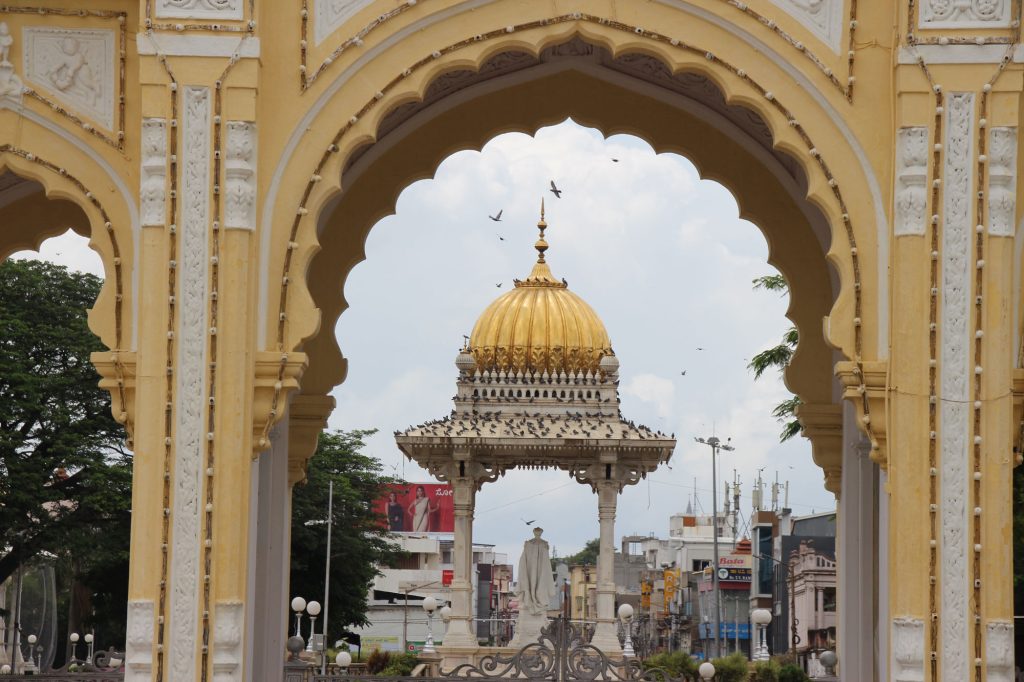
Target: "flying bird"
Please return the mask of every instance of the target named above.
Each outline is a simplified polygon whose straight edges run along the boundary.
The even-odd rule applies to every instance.
[[[504,241],[504,237],[500,235],[497,235],[500,241]]]
[[[561,198],[562,190],[558,189],[556,185],[553,180],[550,183],[550,190],[557,198]]]
[[[521,520],[528,526],[533,524],[534,522],[535,524],[535,520],[532,520],[528,521],[521,517]]]
[[[497,222],[501,221],[501,217],[503,212],[503,209],[498,211],[498,213],[494,216],[488,215],[489,218],[493,221]]]
[[[611,161],[617,163],[619,162],[619,159],[617,158],[611,158]]]
[[[685,376],[687,374],[687,370],[683,370],[682,372],[681,370],[681,376]]]
[[[501,288],[502,287],[502,283],[497,283],[496,286],[497,288]]]
[[[696,350],[698,351],[702,351],[705,349],[701,347],[697,347]]]

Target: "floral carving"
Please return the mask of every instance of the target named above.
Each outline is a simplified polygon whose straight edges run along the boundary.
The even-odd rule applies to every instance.
[[[1015,215],[1017,127],[994,127],[990,133],[989,165],[988,228],[991,235],[998,236],[1014,236],[1016,220]]]
[[[141,218],[143,226],[163,225],[165,221],[166,173],[166,154],[167,144],[165,119],[151,118],[142,122],[142,153],[140,181]]]
[[[835,51],[839,50],[842,33],[843,0],[771,0],[777,5],[802,24]]]
[[[218,602],[214,613],[215,621],[213,636],[213,662],[214,682],[234,682],[241,679],[241,661],[242,653],[241,648],[244,610],[244,605],[239,602]]]
[[[1009,621],[988,621],[985,640],[986,674],[987,682],[1012,682],[1016,679],[1014,673],[1014,645],[1013,624]]]
[[[314,35],[316,45],[321,42],[349,19],[362,9],[370,4],[370,0],[314,0],[314,14],[315,18]]]
[[[972,336],[970,332],[971,314],[971,202],[973,179],[973,146],[974,94],[954,93],[947,100],[946,115],[944,217],[941,239],[941,347],[940,390],[942,401],[940,412],[941,476],[940,510],[941,526],[941,665],[945,675],[952,679],[966,679],[968,671],[968,524],[969,397],[969,360]]]
[[[21,80],[14,72],[14,68],[9,59],[9,54],[14,41],[6,22],[0,22],[0,105],[6,100],[10,100],[17,105],[21,102],[23,91],[23,85]]]
[[[182,211],[178,271],[179,285],[179,330],[177,336],[177,395],[199,398],[204,395],[206,297],[209,202],[210,137],[209,132],[211,104],[209,89],[201,87],[186,87],[184,91],[184,118],[182,130]],[[179,400],[175,433],[173,543],[170,590],[171,630],[169,660],[171,679],[187,681],[193,678],[195,669],[198,597],[202,581],[200,569],[200,496],[202,489],[202,461],[204,452],[202,399]]]
[[[895,618],[893,622],[893,630],[892,634],[894,654],[894,664],[893,676],[894,682],[924,682],[924,657],[925,653],[924,630],[923,620],[911,618]]]
[[[154,601],[138,600],[128,602],[127,622],[126,631],[125,682],[147,682],[151,679],[152,661],[152,650],[154,631]]]
[[[924,234],[926,223],[925,213],[927,202],[925,185],[927,174],[928,152],[928,129],[924,127],[905,127],[898,131],[898,161],[895,194],[895,218],[894,231],[895,235]]]
[[[226,144],[227,148],[225,206],[225,222],[227,227],[236,227],[250,229],[255,227],[256,204],[255,163],[256,149],[255,124],[241,121],[232,121],[227,124]]]
[[[242,0],[157,0],[156,7],[156,17],[161,18],[226,19],[243,19]]]
[[[1010,4],[1008,0],[925,0],[920,9],[919,24],[921,28],[965,28],[996,27],[1010,25]]]

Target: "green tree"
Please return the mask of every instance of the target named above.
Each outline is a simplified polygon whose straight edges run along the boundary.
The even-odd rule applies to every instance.
[[[553,567],[560,563],[564,563],[569,566],[576,565],[596,565],[600,552],[600,540],[596,538],[587,542],[582,550],[572,555],[560,558],[552,558],[552,565]]]
[[[86,311],[94,302],[102,284],[100,278],[41,261],[7,259],[0,266],[0,502],[0,583],[22,565],[45,553],[56,558],[60,595],[74,594],[68,616],[72,629],[94,626],[102,638],[97,644],[122,646],[127,596],[127,570],[130,524],[131,453],[125,450],[123,428],[112,419],[109,394],[98,387],[99,376],[89,361],[90,353],[103,347],[87,326]]]
[[[786,330],[779,344],[754,355],[747,367],[754,371],[755,380],[760,378],[764,372],[770,369],[776,369],[780,372],[784,372],[791,360],[798,343],[798,332],[795,326]],[[799,397],[794,395],[780,403],[772,410],[772,416],[784,425],[780,437],[780,442],[784,442],[801,433],[802,428],[796,416],[796,410],[800,403]],[[788,294],[788,286],[781,274],[765,275],[753,280],[754,289],[777,292],[781,295]]]
[[[385,487],[401,481],[383,475],[380,460],[362,453],[365,438],[373,434],[375,430],[321,432],[316,452],[309,462],[306,484],[296,486],[293,495],[290,594],[322,601],[327,539],[326,526],[321,523],[327,516],[330,481],[334,481],[333,521],[328,632],[333,639],[347,626],[367,624],[367,594],[378,571],[378,566],[390,564],[402,554],[388,538],[386,516],[374,509],[374,502],[386,494]]]

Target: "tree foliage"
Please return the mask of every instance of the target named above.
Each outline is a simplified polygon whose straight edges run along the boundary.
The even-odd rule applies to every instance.
[[[347,626],[367,624],[367,594],[378,571],[377,566],[391,564],[401,553],[388,539],[386,516],[374,510],[374,501],[386,494],[385,486],[401,481],[383,475],[380,460],[361,453],[365,438],[373,434],[374,430],[324,432],[320,435],[316,452],[309,462],[306,484],[296,486],[293,493],[291,547],[291,594],[319,601],[323,600],[327,537],[325,521],[327,517],[330,481],[334,481],[333,519],[328,637],[338,637]]]
[[[556,559],[552,559],[552,565],[559,563],[564,563],[569,566],[576,565],[596,565],[600,552],[600,539],[596,538],[587,542],[582,550],[572,555]]]
[[[99,278],[42,261],[8,260],[0,264],[0,550],[0,583],[23,564],[44,553],[56,558],[61,593],[77,592],[85,609],[72,609],[73,628],[96,626],[110,644],[122,645],[127,595],[127,572],[130,523],[131,454],[124,449],[124,431],[111,415],[109,394],[98,387],[99,376],[89,361],[90,353],[103,347],[87,326],[86,309],[93,304],[103,282]]]
[[[755,380],[759,379],[766,370],[773,369],[784,372],[792,359],[798,343],[798,332],[795,326],[787,329],[778,345],[764,350],[754,355],[747,366],[753,371]],[[801,401],[798,396],[794,395],[780,403],[773,409],[772,414],[783,426],[780,436],[780,442],[784,442],[801,433],[802,428],[796,416],[796,410]],[[753,288],[776,292],[782,295],[788,294],[788,286],[781,274],[759,276],[753,280]]]

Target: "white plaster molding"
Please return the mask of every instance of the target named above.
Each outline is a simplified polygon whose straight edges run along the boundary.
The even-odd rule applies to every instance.
[[[153,658],[154,622],[154,602],[150,600],[133,600],[128,602],[126,633],[125,682],[149,682],[151,677]]]
[[[999,64],[1007,53],[1007,46],[1002,44],[987,44],[983,45],[969,44],[951,44],[947,45],[931,44],[921,44],[911,47],[900,47],[898,54],[898,63],[906,65],[918,63],[918,57],[922,58],[929,64]],[[1012,49],[1011,60],[1015,63],[1024,62],[1024,46],[1018,45]]]
[[[985,650],[985,679],[989,682],[1011,682],[1015,681],[1014,660],[1014,627],[1012,621],[989,620],[986,625]]]
[[[410,36],[415,35],[438,23],[489,4],[498,0],[469,0],[462,5],[445,9],[412,23],[370,48],[331,82],[316,101],[308,107],[305,114],[290,136],[278,159],[263,206],[262,225],[271,229],[278,191],[295,153],[313,122],[338,92],[365,65]],[[824,111],[852,153],[851,159],[863,177],[871,197],[878,243],[877,263],[887,263],[889,258],[889,222],[877,177],[863,147],[838,110],[824,97],[816,97],[816,102]],[[719,28],[742,39],[762,56],[789,76],[800,87],[810,93],[816,93],[820,90],[803,72],[769,45],[750,33],[708,11],[681,0],[657,0],[658,4],[678,10]],[[888,269],[879,266],[876,276],[878,308],[877,323],[879,352],[884,354],[888,346],[889,317],[888,304]],[[265,277],[259,288],[257,338],[258,347],[265,347],[267,336],[266,320],[269,313],[270,279]],[[259,266],[261,272],[266,272],[270,266],[271,234],[266,234],[260,239]]]
[[[166,56],[213,57],[230,57],[236,55],[241,58],[258,58],[260,54],[260,41],[258,37],[247,34],[240,38],[233,36],[203,35],[160,33],[154,36],[141,32],[136,35],[136,46],[139,54],[150,56],[161,54]]]
[[[940,569],[941,578],[940,659],[944,677],[951,679],[967,679],[969,667],[968,597],[970,593],[968,570],[969,424],[971,325],[972,237],[974,233],[971,222],[974,178],[973,137],[974,93],[952,93],[946,100],[944,154],[944,218],[941,237],[941,258],[940,441],[941,470],[940,515],[941,532]]]
[[[314,44],[319,44],[363,8],[371,4],[372,0],[314,0]]]
[[[140,203],[141,225],[146,226],[155,226],[164,225],[166,220],[166,195],[167,155],[166,121],[161,118],[143,118],[141,140]]]
[[[244,605],[240,602],[217,602],[214,614],[213,655],[213,682],[239,682],[242,678],[242,631],[244,624]]]
[[[114,125],[115,93],[115,31],[111,29],[72,29],[41,27],[24,27],[23,66],[25,79],[52,94],[55,98],[76,111],[86,115],[112,130]]]
[[[242,228],[251,230],[255,228],[256,212],[256,128],[254,123],[242,121],[228,121],[226,129],[225,192],[224,190],[225,210],[224,220],[226,228]]]
[[[213,19],[230,20],[243,19],[243,0],[157,0],[155,4],[155,18]]]
[[[201,553],[201,497],[203,486],[204,423],[203,416],[205,367],[207,350],[206,326],[208,241],[211,143],[210,138],[211,101],[208,87],[188,86],[183,89],[183,119],[180,144],[182,174],[179,193],[182,208],[179,229],[179,247],[177,264],[179,325],[177,340],[175,449],[170,597],[169,677],[177,682],[194,681],[197,649],[199,595],[202,588]]]
[[[1016,205],[1017,131],[1017,127],[993,127],[989,134],[988,165],[989,169],[988,208],[988,229],[990,235],[1013,237],[1016,224]]]
[[[910,235],[924,235],[927,223],[926,216],[927,198],[926,187],[929,145],[928,144],[928,127],[902,127],[897,134],[897,162],[894,197],[894,232],[895,236]]]
[[[1009,26],[1011,17],[1010,0],[923,0],[919,7],[919,28],[926,29],[946,28],[950,29],[993,28]]]
[[[839,53],[843,29],[844,0],[772,0],[772,2],[798,21],[830,47],[834,52]]]
[[[892,670],[893,682],[923,682],[925,678],[924,662],[925,658],[925,632],[924,623],[921,619],[902,617],[893,618],[892,631],[893,661]]]
[[[0,103],[7,103],[17,105],[21,104],[24,87],[20,77],[15,74],[13,65],[9,60],[10,50],[14,42],[6,22],[0,22]]]

